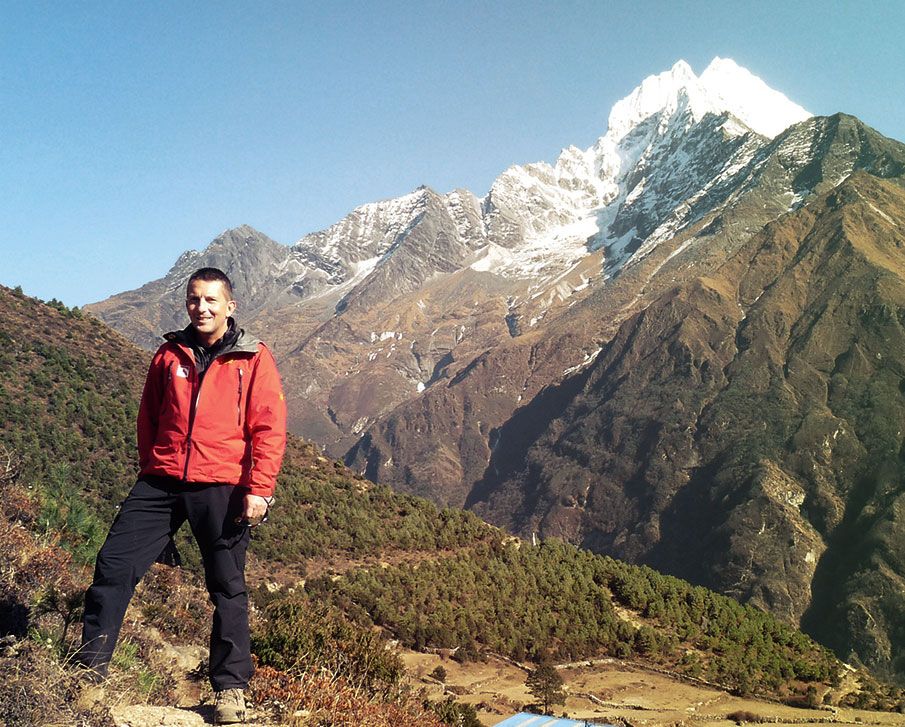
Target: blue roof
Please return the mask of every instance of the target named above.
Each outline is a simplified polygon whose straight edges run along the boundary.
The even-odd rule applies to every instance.
[[[593,724],[586,721],[578,721],[570,719],[526,713],[519,713],[500,722],[494,727],[581,727],[582,725]]]

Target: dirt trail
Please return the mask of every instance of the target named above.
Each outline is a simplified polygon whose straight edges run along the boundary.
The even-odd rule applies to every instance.
[[[121,705],[111,708],[110,712],[117,727],[158,727],[162,725],[169,727],[201,727],[212,723],[212,712],[206,715],[187,709],[146,705]]]

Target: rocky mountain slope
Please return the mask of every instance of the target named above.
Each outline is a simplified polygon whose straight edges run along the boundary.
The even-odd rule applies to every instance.
[[[213,266],[229,271],[236,287],[242,293],[243,315],[252,318],[268,307],[289,304],[298,297],[294,285],[299,267],[286,257],[285,247],[247,225],[226,231],[210,243],[203,253],[189,250],[179,258],[165,277],[148,283],[136,290],[123,293],[111,299],[85,307],[97,316],[142,347],[154,350],[162,341],[162,333],[186,326],[184,312],[185,281],[192,272],[201,266]]]
[[[607,132],[589,149],[566,148],[554,165],[539,163],[508,168],[482,199],[463,189],[442,195],[423,187],[401,198],[364,205],[327,230],[307,235],[292,247],[282,247],[248,227],[226,232],[202,253],[185,253],[165,278],[88,308],[144,346],[153,347],[154,332],[178,324],[183,282],[190,269],[203,263],[219,265],[236,278],[242,319],[274,344],[293,392],[290,402],[294,428],[342,454],[378,418],[439,382],[454,378],[474,357],[513,338],[540,331],[546,336],[559,314],[617,275],[630,260],[638,260],[722,201],[719,190],[730,186],[770,136],[809,114],[730,61],[716,58],[699,79],[684,62],[646,81],[612,109]],[[567,348],[560,357],[564,368],[582,362],[586,352]],[[520,401],[516,393],[507,404],[510,411]]]
[[[270,522],[254,531],[249,569],[257,673],[249,688],[261,723],[403,725],[475,724],[473,704],[486,722],[496,723],[524,690],[488,686],[487,665],[469,662],[489,650],[524,682],[525,661],[543,656],[583,662],[562,668],[579,690],[567,708],[592,715],[603,700],[613,723],[637,709],[629,695],[615,697],[626,669],[632,682],[656,674],[657,689],[680,686],[677,676],[696,681],[699,690],[679,689],[667,700],[673,710],[698,711],[702,690],[720,706],[702,712],[704,721],[730,711],[725,690],[770,696],[790,704],[889,709],[905,704],[902,692],[842,666],[827,650],[769,614],[675,579],[557,542],[530,546],[460,510],[441,510],[433,504],[372,483],[321,454],[318,447],[291,437]],[[99,542],[134,474],[133,420],[148,355],[96,320],[59,304],[49,305],[0,286],[0,641],[0,724],[196,724],[212,712],[201,661],[211,613],[198,569],[152,568],[132,602],[109,680],[102,688],[84,683],[68,657],[78,640],[79,605]],[[388,636],[419,651],[406,656],[434,668],[454,654],[445,691],[438,676],[430,678],[442,701],[427,701],[420,678],[428,671],[405,671]],[[780,718],[792,709],[751,703]],[[888,723],[890,715],[870,715],[870,721]]]
[[[905,189],[860,172],[807,207],[766,226],[719,269],[673,288],[625,323],[586,371],[547,396],[560,398],[560,413],[548,419],[542,402],[531,402],[522,416],[535,425],[529,433],[516,417],[500,429],[491,465],[467,503],[487,518],[521,532],[537,531],[686,577],[804,624],[842,653],[892,672],[901,662],[905,640],[896,616],[903,608],[903,444],[905,328]]]
[[[288,391],[293,426],[373,479],[442,503],[468,507],[518,532],[557,535],[636,562],[649,563],[756,603],[822,636],[844,656],[853,655],[883,671],[905,673],[894,617],[904,571],[896,514],[900,433],[887,431],[903,400],[896,380],[901,223],[899,180],[905,171],[905,148],[849,116],[813,117],[730,61],[716,59],[699,78],[683,63],[647,80],[612,109],[606,134],[587,150],[570,147],[552,164],[519,165],[504,172],[481,200],[464,189],[444,195],[423,187],[402,198],[362,206],[328,230],[306,236],[291,248],[271,245],[249,228],[225,235],[185,264],[220,264],[236,278],[245,323],[276,346]],[[164,310],[178,310],[186,270],[177,266],[167,278],[150,284],[158,297],[140,291],[119,295],[91,309],[124,331],[150,330],[164,321]],[[255,256],[267,262],[263,269],[243,269]]]

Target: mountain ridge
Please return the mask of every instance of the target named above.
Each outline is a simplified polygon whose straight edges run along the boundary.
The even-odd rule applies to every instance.
[[[532,227],[534,236],[548,229],[541,216],[532,214],[524,224],[507,220],[506,203],[501,209],[493,200],[500,195],[501,180],[511,173],[527,174],[529,182],[515,180],[515,188],[533,185],[558,168],[563,177],[559,195],[582,185],[590,196],[580,204],[589,210],[601,201],[611,201],[614,192],[599,189],[600,184],[612,186],[613,181],[594,182],[594,175],[602,170],[586,168],[577,178],[574,171],[582,166],[606,166],[605,177],[617,174],[621,164],[614,144],[657,112],[662,116],[672,102],[656,98],[662,107],[652,110],[643,89],[652,84],[658,85],[672,99],[690,87],[697,88],[695,95],[703,98],[691,115],[703,116],[720,107],[738,107],[737,101],[729,101],[718,92],[708,91],[683,60],[667,72],[648,78],[628,97],[614,106],[611,122],[619,130],[602,136],[594,146],[583,152],[572,147],[562,154],[555,168],[545,163],[511,167],[499,177],[482,201],[466,190],[458,190],[442,196],[454,211],[451,216],[458,219],[458,233],[473,246],[490,235],[501,241],[511,240],[511,224],[517,228]],[[309,234],[291,246],[279,246],[283,257],[281,265],[294,268],[296,275],[291,288],[303,297],[306,280],[311,294],[323,289],[323,277],[337,286],[349,279],[348,263],[361,264],[385,255],[393,239],[403,235],[413,218],[409,206],[422,198],[426,187],[407,195],[358,207],[343,220],[323,231]],[[186,252],[167,275],[179,278],[188,263],[203,256],[217,259],[217,249],[228,236],[244,236],[266,247],[273,241],[247,225],[223,232],[204,253]],[[713,68],[722,69],[716,74],[733,78],[744,86],[765,85],[733,62],[717,58],[702,76],[714,75]],[[775,123],[783,126],[808,114],[776,92],[770,92],[781,97],[782,102],[774,104]],[[342,246],[341,241],[370,237],[369,229],[385,229],[383,243],[375,245],[373,239],[365,246]],[[114,295],[109,302],[90,304],[89,308],[102,317],[112,317]],[[240,260],[220,259],[225,268],[244,270]],[[254,289],[243,290],[247,303],[256,297]],[[620,104],[632,111],[617,113]],[[731,134],[742,135],[743,129],[733,128]],[[568,221],[577,222],[574,211]]]
[[[883,589],[846,564],[849,590],[820,613],[810,605],[812,585],[836,528],[865,504],[847,493],[856,470],[838,473],[820,461],[824,435],[858,450],[850,434],[825,432],[826,416],[799,422],[795,407],[821,393],[815,364],[798,350],[825,308],[844,312],[843,330],[853,331],[858,317],[834,297],[843,289],[869,307],[896,309],[866,273],[860,291],[826,283],[824,298],[796,298],[837,274],[830,263],[805,269],[803,258],[752,252],[757,245],[806,250],[797,234],[853,239],[864,247],[845,256],[858,270],[898,270],[895,245],[878,246],[886,216],[897,220],[899,199],[887,186],[873,187],[862,174],[895,179],[905,172],[905,148],[845,114],[802,118],[768,139],[726,109],[697,102],[687,70],[678,64],[675,83],[663,83],[668,102],[646,108],[639,89],[630,125],[586,150],[566,148],[555,164],[514,165],[500,175],[482,201],[465,190],[444,195],[422,188],[404,197],[363,206],[329,229],[281,251],[280,271],[297,262],[305,273],[279,279],[292,302],[265,301],[247,324],[274,345],[287,389],[292,425],[369,477],[447,505],[467,506],[524,534],[536,529],[643,562],[649,561],[773,609],[793,623],[804,617],[816,632],[861,617],[855,604],[867,602],[877,630],[842,626],[832,635],[840,654],[849,649],[879,669],[898,670],[898,652],[881,644],[893,627]],[[858,417],[864,432],[881,404],[866,390],[842,387],[837,375],[834,391],[835,418]],[[772,570],[757,547],[761,513],[771,521],[769,556],[784,566]],[[627,380],[648,378],[650,391],[622,386],[602,374],[607,368]],[[780,274],[774,283],[791,298],[779,301],[755,275]],[[622,397],[594,404],[594,384]],[[713,554],[688,534],[704,531],[716,545]],[[600,516],[610,506],[609,518],[590,528],[586,509]],[[771,453],[761,461],[744,449],[748,443]],[[866,415],[851,398],[868,397]],[[825,480],[798,470],[812,464]],[[130,312],[109,300],[108,311]],[[833,203],[849,211],[833,217]],[[741,437],[737,446],[717,435]],[[613,426],[598,420],[608,410]]]

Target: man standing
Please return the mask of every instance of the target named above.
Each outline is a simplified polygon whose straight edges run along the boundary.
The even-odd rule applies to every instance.
[[[215,608],[210,643],[209,678],[216,695],[215,721],[220,725],[244,721],[244,690],[252,674],[247,602],[244,572],[250,525],[260,521],[267,513],[285,448],[286,409],[280,381],[272,354],[264,345],[237,328],[232,315],[236,307],[229,278],[217,268],[201,268],[187,282],[186,307],[191,324],[181,331],[169,333],[152,360],[142,395],[137,424],[140,473],[137,482],[123,504],[98,555],[93,583],[86,594],[82,641],[77,658],[98,677],[105,678],[128,603],[140,578],[168,545],[173,535],[187,519],[202,553],[206,585]]]

